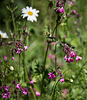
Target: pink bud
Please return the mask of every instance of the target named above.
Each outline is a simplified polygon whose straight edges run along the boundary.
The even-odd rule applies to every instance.
[[[40,96],[40,92],[37,92],[36,90],[36,96]]]
[[[66,35],[64,35],[64,40],[66,37]]]
[[[12,57],[12,60],[14,60],[14,57]]]
[[[49,54],[49,58],[52,59],[53,55],[51,54]]]
[[[4,59],[5,60],[7,60],[7,56],[5,54]]]
[[[60,80],[61,83],[65,81],[65,79],[63,78],[61,79]]]
[[[20,86],[22,85],[18,84],[16,86],[17,89],[21,87]]]
[[[33,84],[34,82],[34,80],[32,80],[28,83]]]
[[[73,13],[76,14],[76,10],[73,10]]]
[[[65,55],[64,60],[67,60],[67,55]]]
[[[24,46],[25,50],[25,52],[28,48],[28,46]]]
[[[19,40],[22,41],[22,38]]]
[[[53,45],[56,43],[52,42],[50,43]]]

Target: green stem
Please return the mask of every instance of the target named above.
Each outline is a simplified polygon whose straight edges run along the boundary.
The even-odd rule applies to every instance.
[[[26,63],[25,56],[25,52],[23,52],[23,62],[22,60],[23,64],[24,74],[24,80],[28,81],[29,83],[29,80],[26,68]]]
[[[47,48],[44,61],[44,70],[45,72],[45,68],[47,57],[49,45],[49,42],[47,45]]]
[[[42,85],[41,89],[42,87],[41,91],[42,89],[41,94],[43,90],[44,80],[45,76],[44,78],[45,74],[45,68],[47,56],[48,53],[49,43],[47,44],[47,48],[44,61],[43,72]]]
[[[12,18],[13,24],[15,34],[16,36],[16,29],[15,20],[13,12],[10,14],[12,14]]]
[[[31,0],[31,5],[33,8],[33,0]]]
[[[52,7],[50,7],[50,20],[49,31],[50,33],[51,28],[51,24],[52,12]]]
[[[16,100],[17,100],[17,92],[16,94]]]
[[[56,69],[57,62],[56,51],[57,45],[55,43],[55,71],[57,68]]]
[[[55,71],[56,69],[57,60],[56,53],[57,45],[55,43]],[[56,28],[56,33],[55,31],[56,41],[57,39],[57,26]],[[57,23],[58,23],[58,22],[57,21]]]
[[[30,85],[30,89],[33,95],[34,99],[35,100],[37,100],[36,96],[31,86]]]
[[[56,69],[57,62],[57,58],[56,54],[57,48],[57,44],[55,44],[55,71],[57,68]],[[56,25],[56,31],[55,29],[56,33],[55,31],[56,40],[56,42],[58,38],[57,31],[58,22],[58,18],[57,16]]]
[[[52,37],[54,33],[58,26],[61,22],[58,23],[58,17],[57,15],[56,25],[52,33]]]
[[[5,85],[5,76],[6,68],[6,64],[5,66],[3,76],[3,88]]]
[[[54,100],[55,92],[55,90],[59,81],[59,78],[58,80],[55,84],[54,89],[52,89],[53,91],[52,100]]]

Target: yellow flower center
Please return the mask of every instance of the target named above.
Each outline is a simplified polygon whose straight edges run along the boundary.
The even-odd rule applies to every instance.
[[[0,36],[3,38],[3,35]]]
[[[33,14],[33,13],[34,12],[28,11],[28,13],[31,17]]]

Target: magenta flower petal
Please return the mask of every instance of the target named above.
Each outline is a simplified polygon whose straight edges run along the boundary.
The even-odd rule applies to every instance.
[[[82,59],[82,57],[78,56],[76,58],[76,62]]]
[[[59,11],[60,13],[64,13],[64,8],[62,6]]]
[[[17,89],[21,87],[20,86],[22,85],[18,84],[16,86]]]
[[[41,95],[40,92],[36,91],[36,96],[40,96]]]
[[[65,79],[63,78],[61,79],[60,80],[61,83],[65,81]]]
[[[34,82],[34,80],[32,80],[28,83],[33,84]]]

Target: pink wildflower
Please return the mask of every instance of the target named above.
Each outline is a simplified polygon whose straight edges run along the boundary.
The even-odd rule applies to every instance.
[[[5,62],[7,60],[7,56],[5,54],[4,58]]]
[[[73,2],[72,1],[68,1],[69,4],[73,5]]]
[[[14,57],[12,57],[12,60],[14,60]]]
[[[27,95],[28,89],[26,87],[23,91],[23,95]]]
[[[24,46],[25,52],[28,48],[28,46]]]
[[[8,97],[12,94],[10,92],[4,93],[3,91],[2,96],[4,98],[10,98]]]
[[[52,59],[53,55],[51,54],[49,54],[49,58]]]
[[[36,96],[40,96],[40,92],[36,91]]]
[[[23,49],[18,48],[16,53],[20,54],[23,50]]]
[[[73,13],[76,14],[76,10],[73,10]]]
[[[76,62],[82,59],[82,57],[78,56],[76,56]]]
[[[17,89],[21,87],[20,86],[22,85],[18,84],[16,86]]]
[[[50,43],[53,45],[56,43],[52,42]]]
[[[59,11],[60,13],[64,13],[64,8],[62,6]]]
[[[20,41],[22,41],[22,38],[20,38]]]
[[[34,80],[32,80],[28,83],[33,84],[34,82]]]
[[[66,35],[64,35],[64,40],[66,37]]]
[[[7,91],[9,90],[9,86],[6,85],[4,89]]]
[[[75,60],[69,57],[66,62],[69,62],[70,63],[74,61]]]
[[[63,93],[62,94],[65,99],[66,97],[66,96],[68,93],[69,92],[65,89],[62,90]]]
[[[55,77],[56,76],[52,73],[48,73],[49,77],[49,78],[54,79]]]
[[[61,79],[60,80],[61,83],[65,81],[65,79],[63,78]]]
[[[75,57],[76,55],[76,53],[74,51],[70,51],[69,56],[70,57]]]
[[[66,89],[63,89],[62,92],[67,93]]]
[[[67,60],[67,55],[65,55],[64,60]]]

